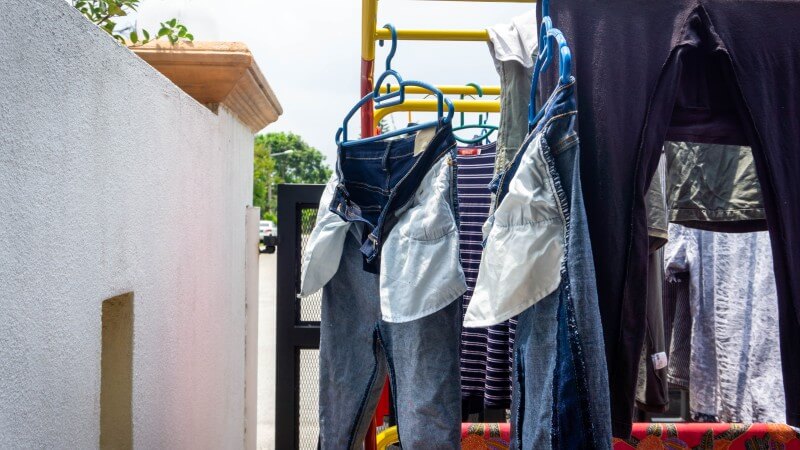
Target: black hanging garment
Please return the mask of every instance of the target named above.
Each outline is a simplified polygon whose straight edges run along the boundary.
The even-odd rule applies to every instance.
[[[766,217],[772,243],[778,293],[782,359],[788,424],[800,426],[800,308],[800,203],[797,180],[800,175],[800,25],[800,2],[788,0],[553,0],[549,14],[570,41],[577,83],[582,180],[594,256],[609,375],[614,436],[627,437],[630,431],[638,365],[644,334],[648,246],[644,197],[665,140],[752,146],[763,195]],[[547,71],[543,85],[545,91],[555,85],[556,71]]]

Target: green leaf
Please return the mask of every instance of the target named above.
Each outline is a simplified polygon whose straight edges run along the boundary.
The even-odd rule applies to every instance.
[[[176,27],[177,21],[177,20],[178,19],[174,18],[166,22],[172,27]]]
[[[177,43],[179,37],[172,35],[169,36],[169,41],[173,44]]]
[[[180,37],[184,37],[186,34],[186,29],[184,28],[179,30],[178,35]]]
[[[125,45],[126,45],[126,42],[124,37],[120,35],[116,34],[113,35],[113,36],[120,44]]]
[[[158,35],[158,37],[162,37],[167,35],[170,34],[170,30],[168,28],[164,27],[163,27],[159,30]]]
[[[103,23],[103,27],[108,33],[112,33],[116,25],[116,23],[109,20],[104,25]]]
[[[132,31],[129,37],[132,43],[136,44],[139,40],[138,35],[136,31]]]
[[[185,33],[187,34],[183,37],[186,39],[190,41],[192,41],[194,40],[194,36],[192,34],[188,33]]]
[[[108,2],[108,13],[114,16],[126,16],[127,14],[116,1],[113,0]]]
[[[150,34],[147,30],[143,29],[142,28],[142,32],[145,41],[149,41],[150,39]]]

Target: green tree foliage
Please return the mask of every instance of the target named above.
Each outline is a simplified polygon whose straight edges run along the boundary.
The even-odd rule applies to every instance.
[[[71,4],[91,21],[107,32],[122,44],[126,45],[126,37],[122,35],[120,30],[115,29],[117,24],[114,20],[120,17],[127,16],[129,12],[136,11],[140,4],[141,0],[71,0]],[[135,29],[129,32],[128,39],[134,44],[143,45],[154,39],[165,38],[174,44],[181,40],[193,41],[194,37],[183,24],[173,18],[159,24],[160,28],[158,32],[152,35],[148,30],[142,29],[140,37]]]
[[[292,133],[279,132],[256,135],[254,151],[254,174],[253,197],[254,206],[260,206],[263,219],[275,221],[277,202],[277,184],[284,183],[323,183],[327,182],[332,172],[324,161],[325,157],[316,149],[307,144],[301,137]]]

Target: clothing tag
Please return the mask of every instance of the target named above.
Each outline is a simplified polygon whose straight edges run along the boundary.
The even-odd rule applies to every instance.
[[[424,151],[428,146],[431,141],[435,135],[437,130],[436,127],[430,127],[417,131],[415,142],[414,151],[413,155],[416,156]]]
[[[458,155],[461,156],[476,156],[481,154],[481,149],[479,148],[472,148],[467,147],[463,148],[459,148],[458,151]]]
[[[660,352],[651,355],[651,359],[655,370],[659,370],[665,368],[668,364],[668,360],[667,356],[665,352]]]

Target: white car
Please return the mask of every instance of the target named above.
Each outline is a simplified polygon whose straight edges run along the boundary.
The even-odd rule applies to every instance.
[[[277,239],[275,235],[276,229],[274,222],[267,220],[261,220],[259,227],[259,249],[261,253],[274,253],[276,249]]]
[[[271,221],[267,220],[261,220],[259,228],[259,236],[262,241],[265,236],[270,236],[274,235],[275,228],[275,224]]]

